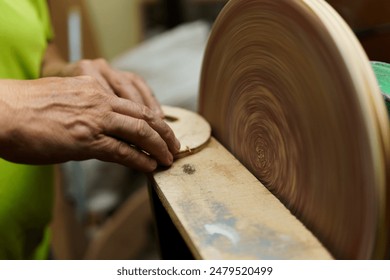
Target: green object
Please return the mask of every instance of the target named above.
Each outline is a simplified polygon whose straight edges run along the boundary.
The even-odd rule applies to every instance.
[[[49,166],[35,166],[15,164],[0,159],[0,259],[24,259],[47,258],[49,243],[49,235],[46,230],[51,218],[53,199],[53,168]],[[52,36],[49,14],[45,0],[25,0],[21,1],[9,0],[0,0],[0,79],[34,79],[39,77],[42,59],[48,42]]]
[[[390,64],[382,62],[371,62],[372,67],[376,76],[380,88],[384,97],[386,106],[390,117]]]
[[[49,240],[44,238],[47,225],[50,222],[53,202],[53,168],[50,166],[33,166],[8,163],[0,158],[0,259],[28,259],[43,258],[47,257]]]
[[[42,58],[46,48],[48,40],[52,37],[50,22],[46,1],[42,0],[25,0],[21,1],[9,0],[1,0],[0,5],[0,78],[25,79],[32,79],[40,77]]]

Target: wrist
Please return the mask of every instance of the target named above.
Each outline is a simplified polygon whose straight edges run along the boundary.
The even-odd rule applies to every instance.
[[[14,84],[22,81],[0,80],[0,141],[0,157],[4,157],[4,153],[13,137],[14,125],[17,121],[17,117],[16,110],[17,106],[18,92],[14,92],[20,89]]]

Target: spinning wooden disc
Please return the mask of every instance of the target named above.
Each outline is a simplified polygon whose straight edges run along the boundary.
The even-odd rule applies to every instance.
[[[231,0],[222,11],[213,27],[204,58],[200,89],[200,112],[211,124],[214,136],[226,147],[303,222],[317,236],[336,258],[382,258],[389,256],[390,148],[389,120],[378,86],[367,57],[350,29],[326,2],[321,0]]]

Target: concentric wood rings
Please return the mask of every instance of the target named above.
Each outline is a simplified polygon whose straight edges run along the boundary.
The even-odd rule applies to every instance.
[[[367,57],[352,32],[339,16],[324,0],[231,0],[225,7],[214,24],[205,53],[201,77],[199,106],[201,114],[210,122],[214,136],[226,147],[304,223],[317,236],[336,258],[350,259],[383,258],[389,255],[390,127],[384,103]]]

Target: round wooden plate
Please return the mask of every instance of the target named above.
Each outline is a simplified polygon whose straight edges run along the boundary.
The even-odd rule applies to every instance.
[[[324,0],[231,0],[223,9],[213,27],[207,46],[202,68],[200,90],[200,113],[210,122],[214,135],[316,235],[336,258],[383,258],[389,255],[389,202],[390,140],[389,119],[374,75],[366,55],[352,32],[339,16]]]
[[[164,112],[165,116],[165,121],[171,128],[174,131],[175,135],[181,144],[180,151],[175,156],[175,158],[181,158],[188,155],[196,152],[202,148],[206,144],[210,138],[211,134],[211,128],[209,124],[203,117],[198,114],[194,112],[176,107],[173,107],[164,105],[162,108]]]

